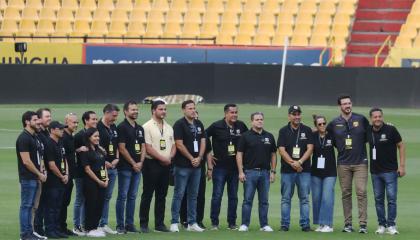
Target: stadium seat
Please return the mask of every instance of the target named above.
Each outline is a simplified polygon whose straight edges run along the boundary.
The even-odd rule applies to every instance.
[[[291,40],[291,44],[289,45],[294,46],[308,46],[308,36],[302,35],[293,35]]]
[[[413,46],[415,48],[420,48],[420,37],[416,37],[414,41]]]
[[[264,12],[260,15],[258,23],[259,21],[260,25],[261,23],[268,24],[275,24],[276,22],[276,18],[274,14],[275,13],[268,12]]]
[[[412,38],[404,36],[399,36],[396,40],[394,46],[394,47],[399,48],[412,48]]]
[[[317,2],[315,1],[303,1],[300,6],[298,13],[300,16],[301,14],[308,15],[312,15],[313,17],[317,11]]]
[[[260,0],[247,0],[244,6],[243,11],[244,12],[248,12],[257,13],[257,14],[261,13],[261,4]]]
[[[7,20],[14,20],[19,21],[21,18],[21,10],[17,8],[11,7],[7,7],[4,12],[4,19]]]
[[[204,13],[206,10],[205,5],[203,0],[190,0],[189,7],[188,5],[189,12],[194,11],[192,12]]]
[[[226,45],[233,45],[233,36],[230,34],[219,34],[217,37],[216,42],[217,44]]]
[[[201,13],[197,11],[189,11],[185,14],[184,19],[184,23],[195,23],[202,24]]]
[[[261,35],[259,34],[270,36],[270,37],[274,36],[275,32],[275,26],[274,24],[266,23],[260,23],[258,27],[257,33],[259,33],[256,35]]]
[[[124,34],[116,33],[108,33],[105,39],[105,43],[123,43]],[[116,39],[113,39],[114,38]]]
[[[34,8],[25,7],[22,12],[22,16],[21,19],[32,20],[37,22],[39,19],[38,13],[38,9]]]
[[[171,9],[167,14],[166,18],[166,22],[169,23],[169,22],[174,23],[182,23],[183,21],[183,17],[182,12],[177,10],[173,10]]]
[[[74,17],[73,10],[68,8],[62,8],[58,10],[57,15],[57,19],[60,20],[65,20],[74,21]]]
[[[217,36],[219,31],[218,32],[218,27],[217,23],[213,23],[209,22],[210,23],[204,23],[201,30],[200,36],[206,38],[213,37]]]
[[[198,23],[190,22],[186,22],[183,27],[182,32],[182,37],[192,38],[193,37],[199,37],[200,35],[200,27]]]
[[[39,10],[44,7],[43,6],[43,5],[41,0],[26,0],[26,8],[34,8],[38,10]]]
[[[17,40],[15,41],[26,42],[30,42],[28,43],[32,42],[33,38],[32,39],[33,33],[34,32],[24,31],[19,30],[16,34],[15,36],[20,37],[15,39]]]
[[[2,13],[8,6],[6,0],[0,0],[0,17],[2,17]]]
[[[272,36],[261,34],[257,34],[255,38],[254,39],[254,43],[252,44],[257,45],[270,46],[271,44],[271,42]]]
[[[332,36],[336,36],[343,37],[347,38],[349,34],[349,25],[344,24],[337,24],[333,25],[331,33]]]
[[[134,9],[141,9],[142,11],[149,12],[151,9],[151,4],[150,0],[135,0]]]
[[[187,12],[188,8],[187,4],[187,0],[173,0],[170,6],[170,10],[173,10],[184,13]]]
[[[111,21],[110,14],[110,10],[101,8],[99,8],[94,12],[93,19],[94,20],[96,20],[105,21],[109,23]]]
[[[346,14],[337,13],[334,18],[333,24],[339,24],[346,25],[350,25],[351,21],[351,16]]]
[[[40,34],[51,34],[55,31],[54,27],[53,20],[47,19],[40,19],[40,20],[37,26],[37,30],[36,32]]]
[[[256,29],[255,28],[255,24],[251,23],[241,23],[239,26],[238,30],[238,34],[246,35],[255,36]]]
[[[335,2],[329,1],[321,1],[319,7],[318,11],[321,13],[335,14],[336,10],[336,6]]]
[[[312,29],[311,30],[312,25],[310,24],[298,24],[297,26],[296,24],[294,31],[293,30],[293,35],[297,35],[309,37],[311,35]]]
[[[61,5],[59,0],[45,0],[44,2],[43,9],[52,9],[56,11],[61,8]],[[64,4],[64,1],[63,2]]]
[[[92,21],[93,17],[92,19],[92,11],[89,9],[83,8],[79,8],[75,15],[75,20],[79,20]]]
[[[153,10],[149,12],[149,14],[148,19],[147,19],[149,23],[165,23],[164,12],[160,10],[157,10],[153,9]]]
[[[257,24],[257,16],[255,12],[251,12],[247,11],[249,12],[243,12],[240,18],[240,22],[243,23],[248,23],[252,24],[251,23],[255,25]]]
[[[2,23],[1,26],[0,31],[0,35],[6,36],[10,36],[14,34],[18,31],[18,25],[17,21],[13,19],[9,19],[5,18]]]
[[[168,1],[166,0],[154,0],[153,7],[152,5],[153,9],[162,11],[163,12],[167,12],[169,9]]]
[[[57,19],[56,12],[54,9],[50,8],[42,8],[39,15],[39,19],[42,20],[48,20],[55,21]]]
[[[238,13],[242,12],[243,4],[242,0],[228,0],[226,6],[225,14],[228,10],[228,12],[233,12]]]
[[[141,22],[130,21],[128,25],[127,33],[126,36],[129,37],[133,37],[144,36],[146,32],[145,27]]]
[[[163,37],[180,37],[180,36],[182,32],[181,28],[181,24],[178,22],[167,22],[165,28],[163,35]]]
[[[203,23],[214,23],[218,24],[220,23],[221,15],[220,16],[219,12],[215,11],[207,11],[204,15],[203,19]]]
[[[282,6],[282,12],[286,12],[294,14],[294,15],[297,14],[297,13],[299,9],[298,4],[299,6],[299,1],[297,0],[285,0]]]
[[[206,11],[209,11],[221,13],[224,11],[224,7],[223,2],[222,0],[209,0],[207,6]]]
[[[283,24],[288,24],[293,25],[294,23],[294,17],[293,13],[281,11],[281,12],[278,17],[277,23],[278,25]]]
[[[28,19],[22,19],[19,25],[19,32],[22,32],[32,34],[35,32],[36,32],[36,25],[34,20]]]
[[[312,35],[309,44],[310,46],[319,47],[327,47],[328,45],[327,37],[326,36],[318,35]]]
[[[237,25],[233,23],[223,23],[221,26],[220,30],[220,34],[227,35],[227,34],[231,34],[232,36],[236,34],[237,32]]]
[[[134,8],[129,17],[129,21],[133,21],[146,23],[147,21],[147,16],[146,18],[147,12],[145,10],[138,8]]]
[[[235,38],[234,44],[237,45],[252,45],[253,41],[253,36],[252,36],[248,34],[243,34],[239,33]]]
[[[120,9],[116,8],[111,14],[111,21],[119,21],[128,22],[129,20],[128,15],[128,11],[125,9]]]
[[[22,10],[22,9],[26,7],[25,6],[24,0],[9,0],[8,3],[8,7],[15,8]]]
[[[163,23],[157,22],[148,22],[146,27],[146,31],[145,36],[148,37],[161,37],[163,33],[162,24]]]
[[[330,36],[331,29],[329,24],[315,24],[313,30],[312,36],[322,36],[326,37]]]
[[[262,16],[268,13],[270,13],[278,15],[278,14],[280,11],[280,2],[277,0],[266,0],[264,3],[262,10]]]
[[[41,33],[37,31],[33,35],[34,39],[33,37],[32,42],[47,43],[51,42],[50,41],[49,34],[45,33]],[[41,37],[39,38],[34,38],[36,37]]]
[[[94,20],[92,23],[91,32],[88,34],[91,36],[104,36],[108,34],[108,21],[100,20]]]
[[[318,12],[315,18],[315,25],[322,24],[326,24],[331,25],[332,21],[332,15],[329,13]]]
[[[349,15],[354,15],[356,9],[356,5],[352,2],[344,1],[340,1],[337,9],[337,13],[345,13]]]
[[[78,10],[79,8],[79,6],[77,0],[62,0],[62,8],[70,9],[74,11]]]
[[[288,24],[279,24],[277,28],[276,35],[278,34],[291,36],[293,33],[293,29],[292,25]]]
[[[65,36],[69,34],[73,31],[72,22],[71,20],[63,19],[58,19],[55,27],[55,31],[53,34],[53,35],[58,36]]]
[[[416,28],[420,28],[420,13],[415,13],[411,12],[407,17],[407,19],[406,24],[412,26],[414,26]]]
[[[335,36],[334,34],[334,37],[332,41],[331,42],[331,47],[335,47],[333,48],[338,49],[342,50],[345,49],[347,45],[347,41],[345,37],[341,36]]]
[[[115,21],[111,21],[109,29],[109,34],[107,35],[112,35],[116,36],[119,35],[123,35],[127,33],[126,25],[126,21],[122,21],[114,20]],[[143,27],[143,31],[144,33],[144,29]]]
[[[273,39],[272,41],[272,45],[277,46],[284,46],[285,44],[285,38],[288,38],[289,40],[289,46],[290,44],[290,36],[288,35],[280,34],[276,34]]]
[[[298,12],[300,13],[297,15],[295,26],[296,25],[298,26],[302,24],[307,25],[312,25],[313,23],[313,16],[310,14],[302,13]]]
[[[97,8],[100,9],[105,9],[110,11],[114,10],[115,7],[114,2],[113,0],[96,0],[98,1]]]
[[[238,24],[239,20],[238,14],[237,12],[227,11],[229,12],[224,12],[222,16],[222,23],[231,23]]]
[[[117,0],[117,2],[116,2],[114,11],[116,10],[120,10],[131,11],[133,8],[133,2],[130,0]]]
[[[96,9],[97,7],[96,0],[80,0],[80,9],[87,9],[91,11],[97,10]]]
[[[417,28],[413,27],[409,26],[411,25],[403,24],[401,27],[400,32],[400,36],[408,37],[411,38],[415,38],[418,34]]]
[[[74,24],[74,28],[73,33],[74,36],[83,36],[89,34],[91,30],[90,29],[90,21],[86,20],[80,20],[82,19],[77,20],[77,18]]]

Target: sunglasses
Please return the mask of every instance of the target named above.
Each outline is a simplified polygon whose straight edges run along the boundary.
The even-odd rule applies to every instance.
[[[322,123],[318,123],[317,126],[325,126],[327,124],[324,122]]]

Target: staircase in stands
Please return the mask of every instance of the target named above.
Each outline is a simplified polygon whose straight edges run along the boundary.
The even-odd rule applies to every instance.
[[[402,24],[404,24],[413,4],[414,0],[359,0],[350,40],[347,47],[347,52],[344,63],[344,66],[351,67],[358,67],[362,66],[371,67],[375,66],[375,56],[383,43],[390,34],[392,42],[394,42],[398,35]],[[379,58],[379,66],[381,65],[388,55],[388,48],[385,48]]]

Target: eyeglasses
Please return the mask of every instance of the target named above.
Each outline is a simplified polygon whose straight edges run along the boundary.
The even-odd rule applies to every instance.
[[[318,123],[317,126],[325,126],[327,124],[324,122],[320,123]]]

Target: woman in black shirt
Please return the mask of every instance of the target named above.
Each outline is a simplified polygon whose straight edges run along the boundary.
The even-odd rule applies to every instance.
[[[337,174],[336,167],[336,159],[334,150],[332,137],[326,130],[326,126],[327,122],[325,117],[314,115],[314,122],[316,129],[313,135],[314,137],[314,149],[312,157],[311,178],[312,199],[313,205],[313,224],[319,224],[319,227],[314,231],[323,232],[333,232],[333,223],[334,201],[335,194],[334,192]]]
[[[95,128],[90,128],[85,131],[85,141],[89,149],[90,150],[81,154],[82,163],[85,173],[83,180],[83,187],[85,199],[85,229],[87,233],[87,236],[94,237],[105,237],[105,233],[97,228],[98,227],[104,203],[105,191],[108,184],[108,177],[105,165],[105,157],[106,153],[104,149],[99,146],[99,131]]]

